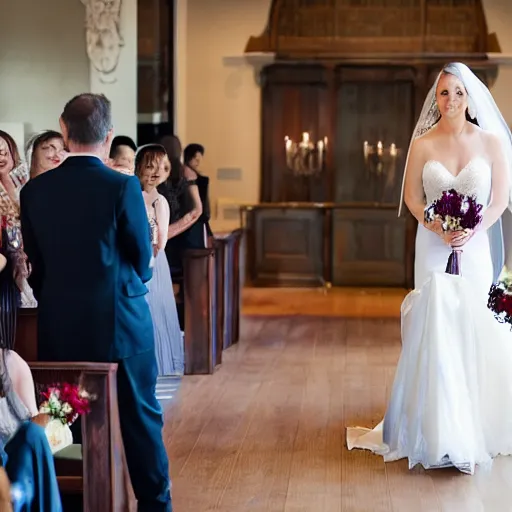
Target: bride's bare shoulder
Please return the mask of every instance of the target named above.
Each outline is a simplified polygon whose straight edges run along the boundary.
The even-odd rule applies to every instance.
[[[411,147],[411,151],[413,151],[417,154],[423,154],[427,153],[432,144],[438,136],[435,129],[431,129],[420,136],[415,138],[412,143]]]
[[[489,155],[494,155],[498,151],[502,151],[502,142],[499,136],[494,133],[473,125],[473,132],[476,136],[480,138]]]

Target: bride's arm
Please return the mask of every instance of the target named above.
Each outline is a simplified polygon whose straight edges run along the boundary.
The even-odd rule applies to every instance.
[[[508,205],[510,188],[508,167],[502,144],[499,138],[492,134],[486,134],[487,139],[488,154],[492,156],[492,177],[491,200],[483,215],[482,221],[478,229],[485,230],[489,229],[502,215]]]
[[[422,176],[425,163],[425,158],[424,143],[420,140],[416,139],[412,143],[409,155],[405,178],[404,201],[412,215],[417,219],[418,223],[423,225],[430,230],[442,237],[444,234],[440,222],[425,223],[424,213],[426,205],[425,200],[425,195]]]
[[[422,179],[422,172],[425,161],[424,154],[421,142],[416,139],[412,142],[407,165],[405,172],[405,178],[404,201],[412,215],[415,217],[420,224],[424,224],[425,197]]]

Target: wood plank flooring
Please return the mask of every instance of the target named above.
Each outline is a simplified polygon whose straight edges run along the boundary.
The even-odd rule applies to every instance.
[[[175,512],[388,512],[474,512],[512,512],[512,457],[497,459],[490,473],[467,476],[450,469],[429,471],[418,469],[409,472],[405,461],[384,464],[380,457],[364,451],[347,451],[345,444],[345,427],[351,425],[373,425],[382,419],[400,348],[400,329],[396,302],[402,291],[374,296],[355,291],[351,297],[333,299],[331,294],[320,294],[315,307],[317,314],[327,311],[329,316],[313,316],[311,302],[302,294],[281,292],[282,308],[288,314],[279,316],[274,290],[245,295],[244,311],[258,312],[257,303],[261,303],[264,315],[245,315],[241,323],[241,342],[224,353],[222,367],[212,376],[186,376],[166,412],[165,436],[170,458]],[[368,312],[378,302],[382,318],[370,318]],[[344,312],[337,309],[343,302]]]

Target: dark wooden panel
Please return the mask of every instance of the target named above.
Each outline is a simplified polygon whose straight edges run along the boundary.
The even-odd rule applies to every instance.
[[[413,288],[414,248],[416,221],[409,213],[398,219],[396,205],[386,204],[378,206],[370,203],[333,204],[278,204],[267,203],[245,208],[246,254],[246,284],[256,286],[316,286],[331,283],[336,286],[395,286]]]
[[[217,304],[222,304],[222,308],[217,307],[217,316],[220,328],[220,351],[228,348],[233,344],[238,342],[239,336],[240,302],[240,249],[243,232],[240,228],[228,233],[215,233],[216,252],[215,256],[216,260],[216,266],[217,278],[220,284],[217,291],[218,295],[218,299]]]
[[[37,348],[37,308],[19,308],[17,316],[17,325],[14,348],[19,355],[26,361],[35,361],[38,359]]]
[[[407,287],[407,260],[408,253],[406,245],[406,218],[397,218],[396,211],[391,210],[354,208],[335,210],[333,217],[333,284],[337,286],[390,286]]]
[[[137,108],[139,114],[149,114],[158,113],[168,115],[171,120],[174,114],[172,100],[169,104],[168,98],[173,96],[174,48],[174,13],[173,0],[137,0],[138,16],[137,44],[138,54],[138,101]]]
[[[303,132],[308,132],[314,142],[330,135],[328,76],[327,70],[320,66],[309,66],[272,66],[264,70],[262,97],[262,174],[261,196],[262,201],[325,201],[328,193],[329,182],[327,172],[317,177],[297,177],[286,167],[284,139],[286,135],[296,141],[300,141]]]
[[[323,211],[319,209],[270,209],[255,211],[255,215],[249,215],[249,230],[253,237],[248,247],[248,252],[251,262],[248,266],[250,282],[256,285],[320,285],[323,280],[323,224],[324,220]]]
[[[335,201],[340,203],[356,201],[399,204],[402,176],[411,135],[415,121],[415,84],[413,80],[414,74],[409,70],[397,69],[395,73],[388,69],[340,69],[340,83],[337,96],[337,120],[336,139],[334,144],[335,158],[335,178],[336,186]],[[363,153],[364,140],[374,147],[380,140],[386,149],[392,143],[396,144],[399,153],[395,161],[386,161],[382,171],[376,171],[365,164]]]
[[[213,374],[217,360],[217,349],[220,345],[217,341],[216,319],[215,315],[217,296],[215,285],[215,264],[214,260],[215,248],[207,249],[190,249],[185,251],[183,257],[184,276],[183,284],[185,308],[185,374]]]

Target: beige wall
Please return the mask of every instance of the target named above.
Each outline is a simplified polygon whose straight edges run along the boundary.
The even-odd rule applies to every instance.
[[[177,132],[184,143],[197,142],[205,145],[207,153],[204,163],[204,170],[211,178],[211,198],[213,207],[217,198],[230,198],[246,202],[257,202],[259,197],[260,145],[260,90],[255,79],[254,68],[244,61],[243,52],[249,35],[259,35],[266,23],[271,0],[178,0],[178,19],[183,20],[183,13],[186,8],[186,30],[178,28],[178,39],[177,68],[178,73],[177,108]],[[241,181],[226,181],[216,179],[217,168],[240,168],[242,177]],[[185,80],[180,71],[186,71]]]
[[[115,72],[115,80],[112,84],[102,82],[98,73],[92,65],[89,66],[90,72],[90,91],[96,93],[103,93],[109,98],[112,104],[112,114],[115,133],[128,136],[136,140],[137,130],[137,6],[137,0],[123,0],[122,5],[120,26],[124,44],[121,51],[118,65]],[[66,0],[80,3],[82,0]],[[83,27],[81,34],[84,34]]]
[[[217,198],[230,198],[243,202],[257,202],[259,198],[260,172],[260,90],[254,79],[254,68],[241,58],[248,36],[261,34],[267,20],[271,0],[178,0],[177,73],[177,132],[184,143],[199,142],[206,146],[207,153],[203,167],[211,179],[212,205]],[[496,31],[504,53],[512,53],[512,0],[484,0],[489,30]],[[512,124],[512,99],[508,92],[512,82],[512,68],[503,68],[492,91],[507,120]],[[221,167],[237,167],[242,169],[242,181],[224,181],[216,179],[216,170]]]
[[[24,123],[25,140],[33,132],[48,128],[58,129],[58,118],[66,101],[76,94],[89,91],[105,93],[112,100],[114,122],[117,133],[122,133],[135,137],[137,116],[137,0],[123,0],[121,27],[125,41],[118,69],[118,82],[111,85],[100,84],[96,73],[89,64],[85,43],[85,8],[81,0],[0,0],[0,7],[2,14],[2,25],[0,29],[0,123]]]
[[[85,57],[85,38],[76,35],[83,33],[84,19],[84,8],[79,0],[50,0],[46,1],[22,0],[0,0],[2,19],[0,33],[0,122],[25,122],[25,135],[47,128],[58,129],[58,119],[65,101],[74,94],[89,90],[89,71],[88,62]]]

